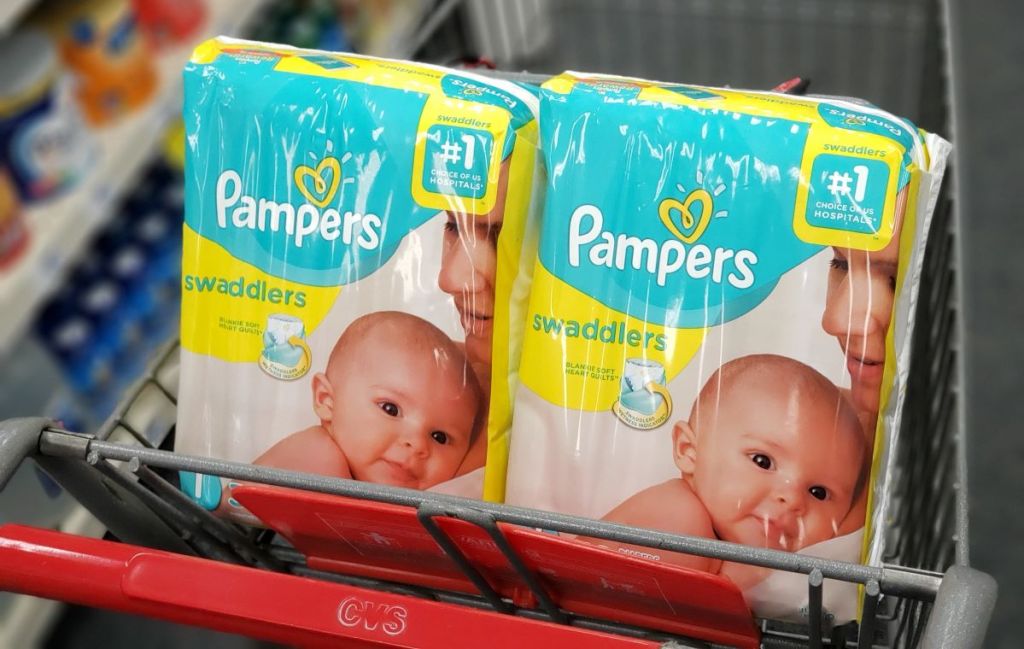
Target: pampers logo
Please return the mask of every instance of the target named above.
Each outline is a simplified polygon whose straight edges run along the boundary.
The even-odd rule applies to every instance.
[[[451,77],[449,83],[453,86],[461,88],[465,95],[471,97],[481,97],[485,95],[490,96],[498,100],[511,110],[517,108],[518,102],[513,98],[503,93],[499,93],[492,89],[472,82],[455,77]]]
[[[295,167],[292,178],[299,192],[308,201],[297,207],[287,202],[280,202],[244,193],[241,175],[233,170],[224,170],[218,178],[216,186],[216,207],[217,223],[220,228],[243,228],[255,231],[277,233],[283,231],[292,245],[300,249],[311,240],[321,239],[327,242],[339,240],[346,246],[357,246],[365,250],[374,250],[380,246],[383,220],[375,214],[347,211],[343,214],[334,208],[323,209],[333,202],[342,181],[341,161],[333,157],[326,157],[314,167],[303,165]]]
[[[688,279],[727,284],[739,290],[750,288],[755,282],[754,268],[759,259],[752,250],[709,246],[699,242],[707,231],[713,219],[729,216],[725,210],[715,211],[715,196],[726,190],[723,184],[711,191],[700,187],[688,192],[680,185],[676,185],[683,198],[668,197],[658,203],[658,219],[672,237],[662,241],[605,230],[602,209],[586,203],[574,209],[569,221],[569,244],[568,263],[578,268],[584,260],[593,265],[624,271],[645,271],[653,276],[658,286],[665,286],[670,279],[682,272]],[[612,413],[626,425],[639,430],[651,430],[664,424],[671,416],[673,405],[667,387],[666,372],[662,363],[643,357],[627,359],[621,379],[619,399],[613,404]],[[664,336],[660,334],[656,338],[656,349],[665,350]],[[542,323],[537,315],[533,327],[539,330]]]
[[[715,283],[725,282],[738,289],[751,288],[755,279],[753,268],[759,260],[755,252],[745,249],[740,250],[696,244],[708,227],[712,217],[725,216],[724,212],[715,213],[713,195],[705,189],[697,189],[688,193],[684,199],[666,198],[659,205],[659,219],[674,238],[662,242],[604,230],[604,215],[596,205],[584,204],[575,209],[570,219],[568,237],[569,248],[568,261],[571,266],[579,267],[583,258],[591,264],[624,271],[628,268],[645,271],[653,275],[658,286],[665,286],[669,278],[681,272],[693,280],[709,280]]]

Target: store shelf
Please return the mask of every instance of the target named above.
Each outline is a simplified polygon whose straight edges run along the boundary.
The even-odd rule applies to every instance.
[[[71,263],[77,259],[94,234],[110,217],[119,200],[128,192],[158,148],[166,128],[181,112],[182,96],[182,69],[194,45],[207,37],[220,34],[237,35],[267,1],[233,0],[218,0],[209,4],[209,16],[204,34],[186,46],[160,53],[158,60],[160,83],[156,98],[145,108],[111,127],[96,131],[97,157],[87,177],[68,194],[26,210],[32,238],[24,258],[0,277],[0,357],[4,354],[26,329],[45,300],[60,284]],[[0,12],[0,19],[9,12],[8,1]]]
[[[4,0],[0,5],[0,36],[7,34],[15,28],[22,16],[28,12],[30,8],[34,5],[36,0]]]

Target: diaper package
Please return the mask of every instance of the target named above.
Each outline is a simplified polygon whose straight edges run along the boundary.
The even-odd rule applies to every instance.
[[[185,70],[186,194],[182,280],[182,357],[176,452],[480,498],[489,436],[506,435],[511,415],[511,377],[519,357],[523,314],[538,235],[527,230],[537,158],[537,99],[516,85],[426,65],[218,38],[198,46]],[[205,507],[246,519],[247,514],[217,477],[183,473],[182,488]]]
[[[637,526],[843,560],[878,561],[892,438],[898,430],[923,247],[949,148],[948,143],[870,105],[839,100],[655,83],[627,78],[566,73],[545,83],[541,95],[541,149],[548,176],[539,245],[528,309],[507,472],[505,502]],[[806,605],[806,578],[737,564],[582,538],[619,552],[725,575],[738,583],[757,615],[799,618]],[[856,586],[828,581],[823,604],[836,622],[856,617]],[[497,453],[488,468],[501,472]]]

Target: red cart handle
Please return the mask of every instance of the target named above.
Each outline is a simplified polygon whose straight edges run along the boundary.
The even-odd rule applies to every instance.
[[[426,600],[284,574],[18,525],[0,525],[0,589],[151,617],[288,644],[311,647],[336,646],[342,638],[352,647],[507,647],[540,646],[655,649],[659,643]]]

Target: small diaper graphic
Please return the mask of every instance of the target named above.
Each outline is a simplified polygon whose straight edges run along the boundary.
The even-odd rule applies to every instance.
[[[671,413],[672,407],[671,398],[666,388],[666,375],[663,365],[656,361],[639,358],[627,359],[622,375],[619,400],[613,405],[612,410],[620,420],[630,427],[642,430],[646,430],[658,427],[666,421]]]
[[[303,376],[308,372],[311,362],[310,351],[304,339],[306,329],[301,319],[289,315],[275,314],[269,316],[263,336],[264,347],[259,358],[259,367],[269,375],[280,380],[294,380]]]

